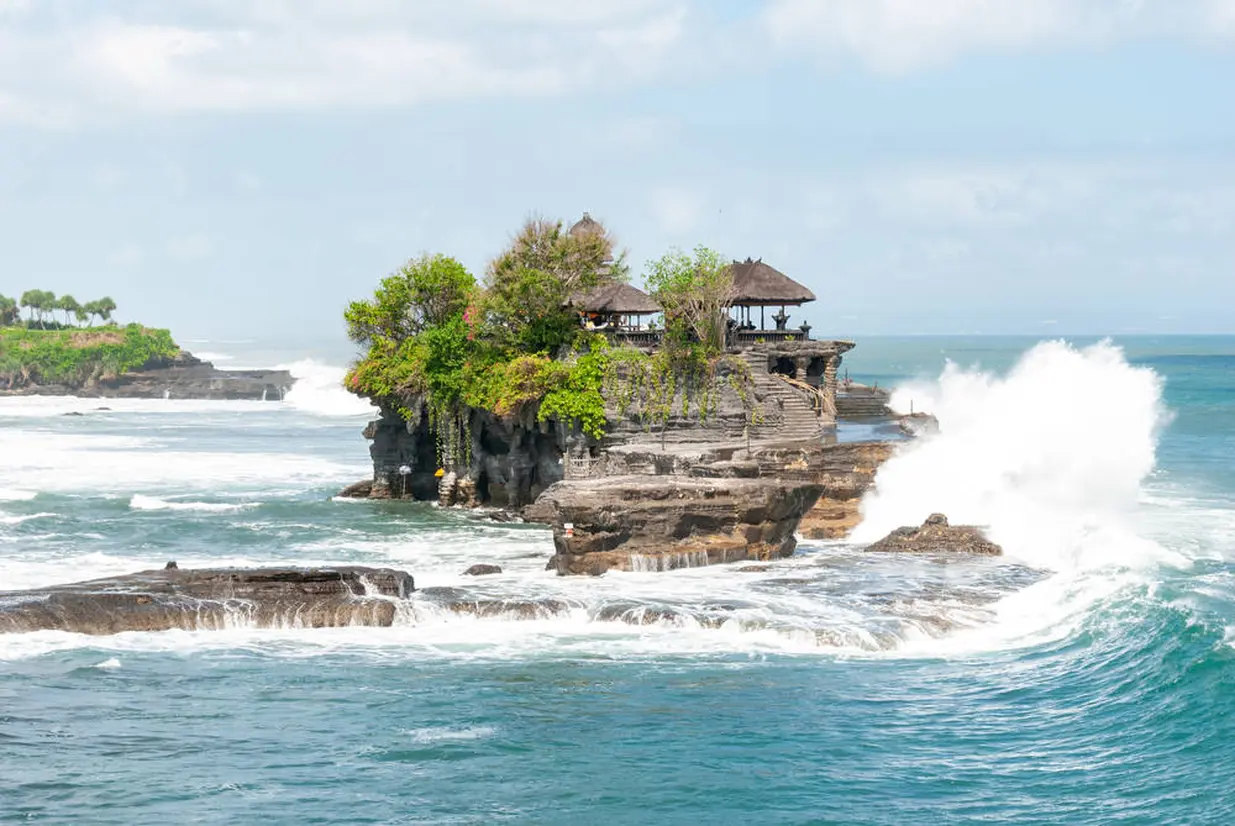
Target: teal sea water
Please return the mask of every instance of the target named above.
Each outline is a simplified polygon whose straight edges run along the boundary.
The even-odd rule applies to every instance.
[[[898,387],[897,404],[936,411],[943,431],[887,464],[854,543],[804,543],[795,558],[765,574],[738,573],[737,566],[563,580],[542,570],[552,542],[545,531],[422,506],[332,501],[333,492],[370,472],[361,431],[369,413],[335,386],[341,372],[310,361],[295,366],[302,379],[285,403],[102,402],[55,399],[0,399],[0,590],[39,586],[163,566],[352,563],[404,567],[423,585],[462,586],[481,596],[561,606],[555,610],[460,617],[417,602],[394,629],[246,629],[91,638],[51,633],[0,637],[0,822],[64,823],[1015,824],[1227,824],[1235,815],[1235,338],[1183,337],[1055,344],[1017,339],[864,339],[845,362],[853,378]],[[943,561],[866,558],[856,542],[938,510],[986,526],[1009,553],[1001,559]],[[242,365],[271,366],[275,358],[247,342],[191,344]],[[502,564],[505,574],[469,583],[459,572],[476,561]]]

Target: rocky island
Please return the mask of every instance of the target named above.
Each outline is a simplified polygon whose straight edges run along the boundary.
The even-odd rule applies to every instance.
[[[73,316],[80,322],[93,321],[96,315],[108,322],[116,304],[108,298],[81,306],[70,295],[57,298],[48,292],[34,290],[23,295],[20,305],[30,310],[30,318],[21,322],[16,300],[0,295],[0,395],[67,395],[98,398],[154,398],[224,400],[281,400],[294,381],[289,372],[277,370],[223,371],[181,349],[166,330],[130,324],[124,326],[108,323],[98,326],[73,326],[68,319]],[[64,322],[54,321],[56,310],[64,312]]]
[[[346,314],[351,337],[368,351],[347,377],[348,389],[379,404],[382,415],[368,426],[374,477],[348,490],[350,496],[439,502],[443,506],[504,508],[553,526],[556,554],[549,566],[562,574],[599,574],[611,569],[648,571],[791,555],[799,528],[815,538],[841,538],[858,522],[858,500],[894,447],[889,443],[838,444],[838,368],[854,342],[812,337],[810,324],[789,327],[786,309],[812,302],[814,293],[761,260],[729,261],[702,246],[690,254],[674,251],[648,266],[648,294],[629,284],[624,259],[606,228],[586,215],[568,229],[562,222],[530,221],[490,265],[482,285],[454,259],[435,254],[416,259],[384,280],[373,299],[352,303]],[[886,413],[886,393],[849,393],[860,416]]]

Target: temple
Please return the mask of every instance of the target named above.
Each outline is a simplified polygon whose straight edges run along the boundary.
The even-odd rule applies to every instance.
[[[836,427],[838,376],[843,355],[856,346],[852,341],[812,339],[812,326],[804,321],[791,328],[789,310],[817,300],[814,292],[763,261],[749,258],[731,263],[734,287],[729,307],[726,343],[728,352],[741,355],[750,366],[754,380],[774,397],[779,397],[781,409],[803,405],[812,413],[817,430],[821,433]],[[582,327],[604,333],[614,344],[654,351],[662,342],[664,323],[656,320],[664,311],[650,295],[627,283],[606,285],[572,298],[570,304],[579,314]],[[789,413],[785,418],[798,420],[797,435],[807,435],[806,418]],[[590,216],[586,216],[571,228],[571,233],[589,231]]]

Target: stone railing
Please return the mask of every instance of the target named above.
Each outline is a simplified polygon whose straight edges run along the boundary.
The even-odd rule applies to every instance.
[[[731,332],[731,342],[740,345],[746,345],[773,342],[798,341],[807,341],[811,340],[808,333],[804,333],[801,329],[790,329],[788,330],[742,330]]]
[[[620,330],[608,332],[608,336],[614,343],[633,346],[658,346],[662,341],[664,332],[657,330]]]

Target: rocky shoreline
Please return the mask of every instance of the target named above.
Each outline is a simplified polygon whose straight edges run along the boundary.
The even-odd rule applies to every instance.
[[[286,370],[223,370],[183,350],[176,358],[150,362],[138,369],[117,376],[93,380],[79,386],[56,384],[32,384],[14,385],[0,383],[0,396],[73,396],[83,398],[116,399],[175,399],[225,401],[281,401],[296,381]]]
[[[405,572],[382,568],[345,567],[310,569],[287,568],[181,570],[171,563],[165,569],[28,591],[0,592],[0,633],[55,631],[102,635],[132,631],[215,630],[244,624],[261,628],[294,627],[391,626],[397,613],[397,600],[405,599],[415,590],[413,578]]]
[[[796,547],[795,532],[800,520],[824,491],[818,483],[729,478],[707,479],[652,476],[629,476],[555,484],[524,512],[526,518],[552,525],[556,552],[549,566],[560,574],[600,575],[609,570],[661,571],[750,560],[761,561],[791,556]]]

